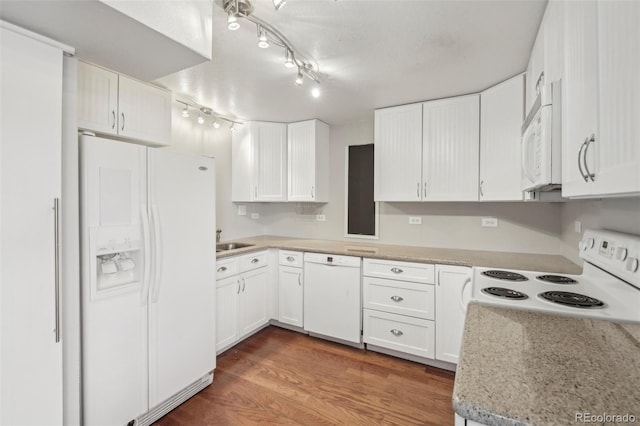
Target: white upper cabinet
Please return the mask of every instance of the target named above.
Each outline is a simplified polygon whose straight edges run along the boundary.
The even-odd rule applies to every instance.
[[[640,83],[637,78],[640,73],[640,29],[637,24],[640,20],[640,2],[603,2],[566,2],[564,14],[565,72],[563,111],[563,196],[580,198],[639,195],[640,189],[640,121]]]
[[[521,128],[524,112],[524,75],[518,75],[481,93],[480,182],[480,201],[523,201],[523,194],[520,188],[521,174]]]
[[[375,110],[375,120],[374,141],[375,145],[374,196],[375,201],[421,201],[422,165],[422,104],[412,104]]]
[[[375,201],[478,201],[479,119],[479,95],[470,95],[416,104],[375,110]]]
[[[286,201],[286,175],[287,153],[286,124],[279,123],[251,121],[246,123],[232,135],[232,201],[240,202],[253,201]]]
[[[288,184],[288,201],[307,202],[328,202],[329,196],[329,126],[325,123],[315,119],[306,121],[288,124],[287,132],[288,174],[287,178]]]
[[[525,88],[526,94],[526,112],[530,111],[539,90],[538,89],[539,85],[544,83],[545,78],[544,73],[545,58],[544,51],[544,32],[543,23],[540,28],[533,47],[526,71],[526,84]]]
[[[423,180],[422,191],[422,199],[426,201],[478,201],[479,147],[479,95],[469,95],[423,103],[423,123],[422,176]]]
[[[90,64],[78,62],[78,127],[104,134],[121,136],[120,137],[154,145],[169,145],[171,141],[171,93],[156,86],[143,83]]]

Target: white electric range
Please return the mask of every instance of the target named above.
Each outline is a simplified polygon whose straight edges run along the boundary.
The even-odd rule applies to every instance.
[[[500,270],[493,268],[474,268],[474,276],[472,288],[472,300],[480,303],[511,308],[546,312],[555,314],[640,323],[640,236],[601,230],[587,230],[579,246],[580,256],[584,262],[582,275],[555,274],[531,271]]]

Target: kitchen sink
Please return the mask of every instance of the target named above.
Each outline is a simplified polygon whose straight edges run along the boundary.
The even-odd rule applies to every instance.
[[[228,243],[221,243],[216,245],[216,252],[221,252],[231,250],[248,247],[252,247],[254,245],[252,244],[241,243],[235,242],[232,242]]]

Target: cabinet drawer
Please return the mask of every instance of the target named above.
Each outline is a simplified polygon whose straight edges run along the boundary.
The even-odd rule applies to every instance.
[[[431,320],[435,319],[434,311],[435,301],[435,286],[430,284],[408,282],[395,280],[368,277],[364,277],[363,282],[363,302],[364,308],[377,310]]]
[[[394,261],[374,259],[364,259],[363,266],[363,275],[367,276],[383,278],[388,278],[396,280],[411,281],[431,284],[435,284],[435,266],[431,264]]]
[[[233,258],[229,258],[221,259],[216,261],[216,280],[223,279],[235,275],[239,274],[239,260],[238,256]]]
[[[256,269],[267,265],[267,254],[266,250],[261,252],[251,253],[240,257],[240,272],[244,272]]]
[[[409,317],[383,312],[364,309],[363,314],[364,325],[363,328],[364,342],[370,344],[394,350],[427,358],[434,358],[435,334],[435,326],[433,321]]]
[[[303,267],[303,252],[279,250],[279,265],[286,266]]]

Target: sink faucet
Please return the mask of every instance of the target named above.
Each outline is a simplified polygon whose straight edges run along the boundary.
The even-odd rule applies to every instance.
[[[221,234],[222,230],[221,229],[217,229],[219,230],[216,230],[216,243],[219,243],[221,239]]]

